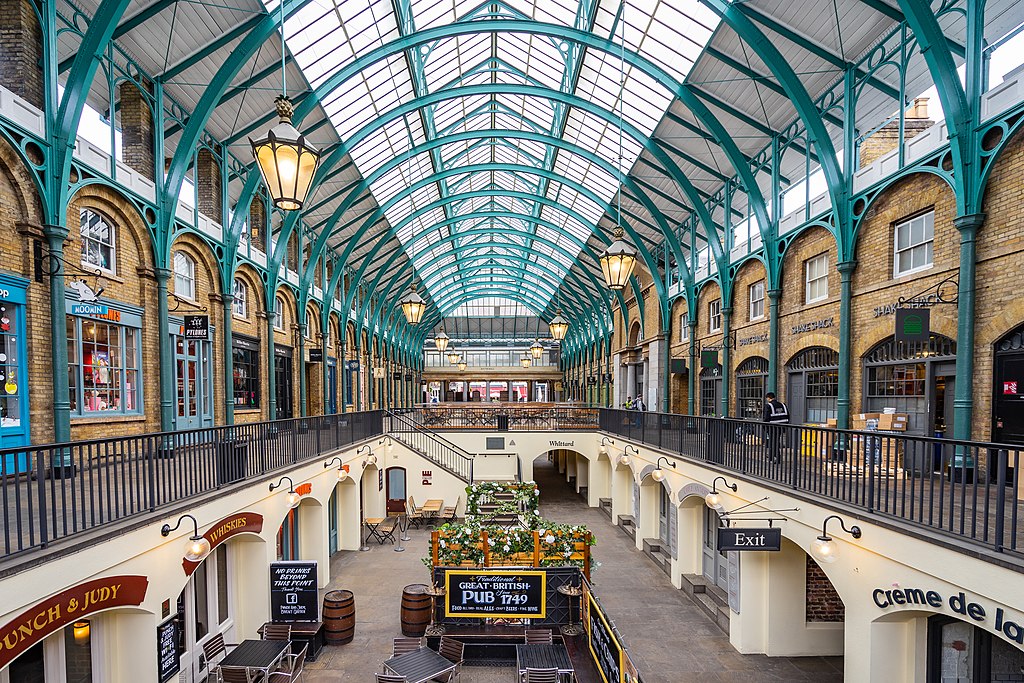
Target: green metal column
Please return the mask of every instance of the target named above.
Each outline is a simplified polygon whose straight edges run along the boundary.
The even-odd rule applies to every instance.
[[[688,380],[688,390],[687,413],[690,415],[695,415],[696,399],[696,381],[699,370],[697,366],[696,349],[696,336],[697,322],[694,316],[691,315],[688,320],[689,334],[689,357]]]
[[[307,327],[304,315],[302,321],[298,326],[298,361],[297,363],[299,371],[300,417],[306,417],[308,412],[307,397],[306,364],[305,343]],[[299,312],[304,313],[305,309],[303,305]]]
[[[276,384],[275,369],[275,327],[274,323],[277,312],[271,310],[273,299],[268,298],[267,323],[267,360],[268,376],[267,380],[268,394],[267,398],[268,414],[268,420],[277,420]]]
[[[70,441],[70,407],[68,370],[69,366],[68,359],[65,276],[63,269],[63,244],[69,233],[67,227],[59,225],[45,225],[44,232],[50,253],[55,257],[56,271],[50,278],[51,357],[53,373],[53,415],[54,423],[53,442],[64,443]]]
[[[722,394],[720,398],[720,416],[727,417],[730,415],[729,405],[730,406],[729,396],[730,384],[730,334],[732,306],[724,307],[721,309],[722,317],[722,390]]]
[[[856,266],[856,261],[845,261],[837,265],[841,278],[840,302],[839,357],[837,388],[837,426],[841,429],[848,429],[851,407],[850,389],[852,361],[852,315],[851,311],[852,295],[852,276]]]
[[[232,324],[234,296],[228,293],[222,296],[223,310],[223,372],[224,390],[225,424],[234,424],[233,363],[233,337]]]
[[[325,415],[329,414],[331,399],[329,381],[329,357],[328,359],[330,329],[329,322],[329,316],[330,311],[329,302],[324,305],[323,310],[327,311],[328,315],[323,317],[326,324],[322,326],[321,330],[320,345],[322,358],[321,369],[321,376],[323,400],[323,408],[322,413]],[[334,399],[337,400],[338,378],[340,370],[339,361],[336,357],[335,364],[335,394]]]
[[[670,412],[671,367],[671,353],[670,349],[671,339],[671,322],[669,321],[664,332],[662,342],[664,346],[663,353],[663,385],[661,395],[661,401],[660,412],[665,413]]]
[[[953,436],[957,439],[970,440],[972,433],[973,405],[973,384],[970,380],[973,376],[973,365],[975,349],[974,341],[976,258],[976,233],[985,221],[985,214],[972,214],[955,218],[953,223],[960,233],[960,262],[958,294],[958,318],[956,372],[961,381],[956,382],[954,401],[954,425]]]
[[[768,376],[765,391],[777,394],[779,343],[779,305],[782,294],[782,289],[772,289],[767,292],[769,300],[769,329],[768,352]]]
[[[171,269],[158,266],[155,270],[157,289],[157,317],[159,333],[160,391],[160,430],[166,432],[173,430],[174,426],[174,407],[175,397],[174,374],[174,360],[172,351],[171,338],[167,328],[167,321],[169,316],[168,287],[168,282],[171,276]]]

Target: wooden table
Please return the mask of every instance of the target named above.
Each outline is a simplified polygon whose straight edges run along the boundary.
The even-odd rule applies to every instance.
[[[324,635],[323,622],[319,621],[309,622],[277,622],[286,623],[291,627],[292,654],[297,654],[304,644],[307,648],[307,660],[315,662],[324,644]],[[267,622],[258,629],[258,633],[262,636],[264,627],[275,622]]]
[[[421,508],[421,510],[427,520],[427,524],[430,525],[437,517],[444,505],[444,501],[441,499],[428,499]]]
[[[521,676],[525,674],[526,669],[558,669],[558,676],[571,676],[573,672],[573,665],[565,646],[560,644],[517,644],[516,648],[517,660],[517,670]]]
[[[244,640],[223,659],[219,662],[219,666],[227,667],[231,666],[262,670],[266,674],[280,663],[284,655],[290,649],[290,641],[276,640]]]
[[[457,665],[428,647],[422,647],[417,650],[391,658],[383,663],[385,669],[397,675],[405,676],[409,683],[422,683],[449,672],[455,669]]]
[[[370,538],[374,538],[378,540],[380,544],[383,544],[383,538],[377,529],[385,520],[385,518],[365,518],[364,523],[369,533],[367,540]]]

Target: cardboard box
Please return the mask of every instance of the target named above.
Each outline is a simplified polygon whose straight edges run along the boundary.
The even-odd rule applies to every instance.
[[[837,426],[837,418],[827,418],[826,425],[827,428],[836,428]]]
[[[866,413],[854,414],[852,417],[853,420],[858,421],[865,421],[871,419],[879,419],[882,413]]]
[[[908,426],[909,416],[906,414],[882,414],[879,419],[878,428],[881,431],[906,431]]]

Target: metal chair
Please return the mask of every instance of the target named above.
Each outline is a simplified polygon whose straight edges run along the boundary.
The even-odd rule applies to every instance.
[[[527,683],[558,683],[558,671],[556,668],[542,669],[527,668],[524,681]]]
[[[526,644],[553,644],[553,637],[551,629],[527,629],[525,632]]]
[[[408,680],[406,676],[392,675],[389,674],[375,673],[375,683],[407,683]]]
[[[422,638],[401,637],[393,639],[393,657],[415,651],[425,646],[424,639]]]
[[[464,659],[464,650],[465,644],[461,641],[450,638],[446,636],[442,636],[439,644],[438,653],[455,664],[454,676],[461,680],[461,672]]]
[[[238,646],[235,644],[230,644],[225,642],[222,634],[216,634],[206,641],[203,645],[204,654],[207,662],[207,666],[212,669],[216,663],[225,657],[229,648]]]
[[[291,641],[291,624],[279,624],[267,623],[263,629],[263,640],[280,640]]]
[[[258,669],[253,669],[243,666],[219,666],[216,670],[218,683],[264,683],[266,679],[262,670]]]
[[[302,679],[305,658],[307,653],[308,645],[304,645],[300,651],[296,654],[286,654],[284,657],[280,666],[269,674],[268,683],[289,683]]]
[[[418,529],[425,520],[425,516],[421,508],[416,507],[412,496],[410,496],[407,502],[406,513],[409,523]]]

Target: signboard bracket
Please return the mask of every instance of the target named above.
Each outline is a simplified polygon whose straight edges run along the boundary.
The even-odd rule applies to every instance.
[[[910,297],[898,297],[897,302],[897,308],[914,308],[929,307],[942,304],[948,304],[957,305],[959,296],[959,275],[957,272],[936,285]]]
[[[169,296],[174,299],[174,305],[168,308],[169,312],[179,311],[183,307],[204,312],[208,311],[207,307],[181,297],[173,293],[169,293]]]

